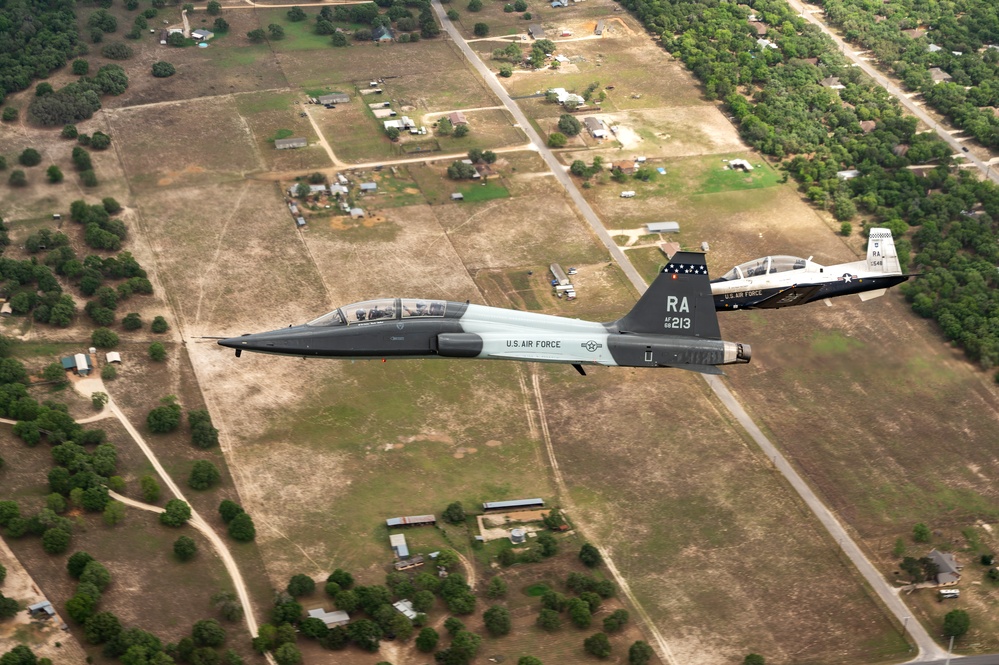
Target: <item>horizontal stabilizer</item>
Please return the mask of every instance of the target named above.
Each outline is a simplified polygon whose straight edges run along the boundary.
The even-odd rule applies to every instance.
[[[865,302],[872,299],[885,295],[887,289],[883,288],[870,291],[861,292],[859,295],[861,301]]]
[[[765,299],[754,304],[754,308],[780,308],[805,303],[815,295],[822,287],[822,285],[808,285],[804,286],[794,286],[784,289],[773,295]]]

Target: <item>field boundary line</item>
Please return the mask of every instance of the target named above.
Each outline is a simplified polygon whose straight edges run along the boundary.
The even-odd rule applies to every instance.
[[[613,561],[608,550],[599,543],[595,543],[608,569],[618,586],[628,599],[645,624],[659,648],[662,656],[669,665],[679,665],[679,661],[674,656],[665,638],[637,598]],[[538,373],[532,368],[531,377],[539,418],[542,435],[561,499],[573,514],[577,512],[566,485],[556,458],[547,423]],[[577,524],[576,528],[583,533],[590,542],[594,540],[584,527]]]

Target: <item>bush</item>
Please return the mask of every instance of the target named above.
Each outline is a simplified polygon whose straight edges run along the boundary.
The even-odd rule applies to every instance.
[[[473,28],[473,32],[476,37],[484,37],[488,36],[489,32],[489,27],[487,23],[479,22],[474,24]]]
[[[154,477],[150,475],[145,475],[140,480],[140,484],[143,500],[148,503],[155,503],[159,500],[160,494],[160,486]]]
[[[107,381],[113,380],[117,378],[117,369],[115,365],[111,364],[106,364],[101,371],[101,376],[102,380]]]
[[[164,345],[159,342],[154,342],[149,347],[148,352],[149,356],[153,361],[162,362],[166,357],[166,351]]]
[[[71,124],[66,124],[63,128],[61,132],[61,137],[68,139],[76,139],[78,136],[78,131],[75,125]]]
[[[611,646],[607,635],[603,633],[597,633],[592,636],[584,640],[584,647],[586,652],[599,658],[607,658],[611,653]]]
[[[27,185],[27,180],[25,172],[19,169],[14,169],[11,173],[8,180],[9,184],[13,187],[22,187]]]
[[[504,64],[499,67],[499,72],[498,72],[501,77],[511,77],[513,73],[513,68],[509,65]]]
[[[72,64],[72,74],[79,76],[86,76],[89,72],[89,61],[82,59],[75,59]]]
[[[64,176],[60,168],[56,165],[52,165],[47,169],[46,173],[48,180],[52,183],[58,183],[63,181]]]
[[[307,595],[313,593],[315,589],[315,582],[310,576],[303,574],[296,574],[290,580],[286,588],[288,594],[295,598]]]
[[[968,614],[965,610],[955,609],[945,614],[943,627],[945,636],[958,638],[964,635],[970,628],[970,618]]]
[[[853,229],[851,222],[845,221],[841,223],[840,230],[841,235],[848,237],[852,234]]]
[[[190,487],[197,490],[203,490],[208,489],[220,482],[221,478],[221,474],[215,465],[208,461],[204,460],[197,460],[193,466],[188,481]]]
[[[171,63],[163,61],[158,61],[152,65],[152,76],[160,78],[165,78],[174,75],[176,71],[174,66]]]
[[[116,60],[125,60],[130,58],[133,56],[134,52],[132,48],[123,42],[113,42],[104,46],[101,51],[103,56],[109,59]]]
[[[651,660],[654,654],[652,647],[643,641],[636,641],[629,649],[629,654],[628,661],[629,665],[647,665]]]
[[[99,184],[95,172],[91,169],[80,172],[80,177],[81,183],[86,187],[95,187]]]
[[[132,331],[141,329],[143,324],[140,315],[137,313],[128,313],[122,320],[122,325],[125,330]]]
[[[243,512],[234,517],[229,524],[228,529],[229,535],[236,540],[242,542],[249,542],[255,539],[255,528],[251,517],[247,513]]]
[[[49,528],[42,535],[42,544],[44,551],[50,554],[61,554],[67,550],[71,540],[71,536],[69,532],[61,528]]]
[[[187,503],[178,499],[170,499],[165,506],[165,512],[160,514],[160,522],[166,526],[177,527],[181,526],[187,522],[191,517],[191,508]]]
[[[12,122],[17,120],[19,113],[17,109],[10,106],[4,108],[2,115],[2,120],[6,122]]]
[[[528,6],[525,0],[515,0],[514,7],[515,11],[519,12],[523,12],[527,10]]]
[[[512,624],[509,611],[503,606],[495,605],[484,612],[483,617],[484,623],[487,630],[493,638],[509,634]]]
[[[483,5],[482,4],[481,0],[470,0],[470,1],[467,7],[468,11],[477,12],[481,11]]]
[[[927,525],[923,523],[918,523],[913,528],[913,540],[918,543],[926,543],[930,542],[931,536],[931,532]]]
[[[197,554],[197,546],[194,540],[186,536],[180,536],[175,542],[173,546],[173,551],[176,557],[181,561],[185,562],[190,560]]]
[[[180,405],[176,404],[172,398],[165,398],[162,405],[151,410],[147,417],[147,425],[152,433],[168,433],[173,431],[179,426],[181,418],[181,409]]]
[[[466,514],[461,503],[462,502],[454,502],[449,504],[442,514],[442,518],[449,523],[454,524],[461,524],[465,522]]]
[[[118,335],[109,329],[103,327],[96,330],[92,333],[92,343],[95,347],[105,349],[114,348],[119,342]]]
[[[163,316],[156,316],[151,324],[151,328],[152,332],[157,333],[165,333],[169,328],[168,324]]]
[[[549,147],[558,148],[566,147],[567,142],[567,137],[563,134],[559,132],[554,132],[549,135],[547,143]]]
[[[224,523],[228,524],[238,515],[244,512],[244,509],[238,504],[225,498],[220,504],[218,511]]]
[[[20,164],[30,167],[36,166],[40,163],[42,158],[40,153],[36,150],[32,148],[26,148],[19,156],[18,160]]]
[[[601,553],[591,544],[587,543],[582,546],[578,556],[581,562],[586,566],[592,568],[598,566],[602,561]]]

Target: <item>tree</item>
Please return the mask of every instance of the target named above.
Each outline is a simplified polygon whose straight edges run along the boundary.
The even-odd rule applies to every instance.
[[[375,623],[367,619],[360,619],[347,625],[347,631],[351,641],[360,648],[372,652],[377,651],[380,637],[382,636],[382,629]]]
[[[88,595],[79,592],[69,599],[66,604],[66,611],[73,620],[78,623],[83,624],[92,617],[96,608],[97,602],[94,598]]]
[[[151,328],[152,332],[159,334],[164,333],[170,328],[168,324],[163,316],[156,316],[151,324]]]
[[[247,513],[243,512],[234,517],[229,524],[228,529],[229,535],[236,540],[242,542],[248,542],[254,540],[255,536],[255,528],[252,519]]]
[[[652,647],[643,641],[637,641],[629,647],[628,665],[648,665],[654,654]]]
[[[542,661],[536,657],[527,655],[529,656],[523,656],[518,659],[517,665],[543,665]]]
[[[111,42],[104,46],[101,51],[102,55],[108,59],[117,60],[125,60],[131,58],[134,52],[132,48],[123,42]]]
[[[117,370],[114,364],[108,364],[103,367],[102,366],[101,375],[102,380],[107,381],[113,380],[117,378]]]
[[[75,168],[79,171],[89,170],[92,169],[92,164],[89,152],[78,146],[73,148],[72,153],[72,158]]]
[[[27,185],[27,180],[25,172],[19,169],[15,169],[10,174],[8,181],[12,187],[22,187]]]
[[[343,590],[349,590],[354,584],[354,579],[350,573],[339,568],[337,568],[328,576],[327,581],[330,582],[334,582],[340,586]]]
[[[117,334],[107,328],[102,327],[95,330],[92,334],[91,342],[96,347],[104,349],[113,348],[118,345],[119,339]]]
[[[549,135],[548,140],[548,147],[559,148],[565,147],[567,143],[567,137],[563,134],[559,132],[554,132]]]
[[[915,542],[922,543],[930,542],[931,536],[931,531],[925,523],[918,523],[913,528],[913,538]]]
[[[508,78],[512,76],[513,72],[513,68],[507,64],[503,64],[505,65],[500,65],[498,72],[501,77]]]
[[[487,630],[491,636],[496,637],[506,635],[510,632],[512,623],[509,611],[504,607],[498,605],[494,605],[484,612],[483,617],[484,623]]]
[[[216,0],[210,0],[207,5],[206,10],[209,15],[216,16],[221,13],[221,4]]]
[[[331,38],[331,42],[332,46],[337,47],[345,47],[349,44],[346,35],[341,32],[334,32]]]
[[[109,400],[107,393],[99,391],[95,391],[91,396],[92,405],[94,409],[98,411],[102,410]]]
[[[852,224],[848,221],[843,221],[840,226],[840,232],[842,236],[848,237],[852,235],[853,229]]]
[[[95,187],[99,184],[95,172],[92,170],[85,170],[80,173],[80,179],[82,184],[86,187]]]
[[[604,618],[603,623],[604,632],[610,633],[620,631],[629,620],[629,613],[625,610],[622,609],[614,611],[610,616]]]
[[[75,125],[71,124],[65,124],[60,134],[62,138],[71,139],[76,139],[78,136],[78,131]]]
[[[41,161],[42,158],[40,153],[33,148],[27,148],[21,152],[18,158],[19,163],[25,166],[32,167],[38,165]]]
[[[456,501],[448,505],[442,514],[442,518],[447,522],[451,524],[461,524],[465,522],[466,518],[466,514],[460,501]]]
[[[439,636],[436,630],[430,627],[425,627],[420,632],[415,642],[416,647],[422,652],[427,653],[434,651],[439,640]]]
[[[514,8],[516,12],[523,12],[527,10],[528,6],[526,0],[517,0],[514,4]]]
[[[558,553],[558,542],[552,534],[548,533],[541,533],[537,538],[536,543],[542,556],[547,558],[553,556]]]
[[[284,32],[283,27],[278,24],[271,24],[267,27],[271,38],[276,40],[284,37]]]
[[[453,135],[456,138],[462,138],[468,135],[470,130],[468,124],[462,124],[455,127],[454,126]]]
[[[185,502],[178,499],[170,499],[165,506],[165,512],[160,514],[160,522],[166,526],[179,527],[186,523],[191,517],[191,510],[189,505]]]
[[[286,643],[279,646],[274,652],[275,661],[280,665],[299,665],[302,661],[302,656],[297,646],[293,643]]]
[[[481,0],[470,0],[470,1],[467,7],[468,11],[477,12],[481,11],[483,5],[482,4]]]
[[[459,13],[453,9],[449,9],[446,14],[449,20],[453,22],[459,20]]]
[[[132,331],[141,329],[143,324],[139,313],[128,313],[122,320],[122,325],[125,330]]]
[[[56,165],[52,165],[46,170],[46,175],[48,179],[51,183],[58,183],[63,182],[64,176],[60,168]]]
[[[586,566],[592,568],[601,564],[602,558],[599,550],[591,544],[587,543],[582,546],[578,556],[581,562]]]
[[[44,551],[50,554],[62,554],[68,547],[71,540],[71,534],[67,531],[61,528],[49,528],[42,535],[42,544]]]
[[[743,665],[765,665],[765,660],[763,656],[755,653],[750,653],[744,658]]]
[[[173,546],[173,551],[176,557],[181,561],[185,562],[190,560],[197,554],[197,546],[194,540],[186,536],[180,536],[175,542]]]
[[[479,22],[474,24],[473,28],[473,32],[476,37],[484,37],[488,36],[489,32],[489,27],[487,23]]]
[[[579,628],[588,628],[592,621],[592,615],[589,604],[579,598],[570,598],[566,605],[570,618],[575,626]]]
[[[219,483],[221,479],[221,475],[217,467],[207,460],[199,460],[194,463],[188,479],[188,483],[191,488],[198,490],[203,490],[208,489]]]
[[[119,619],[112,612],[100,612],[89,617],[86,621],[84,627],[84,631],[86,639],[90,644],[102,644],[117,636],[121,632],[122,627]]]
[[[173,396],[161,399],[162,405],[151,410],[147,417],[147,425],[151,432],[159,434],[168,433],[173,431],[179,426],[181,419],[181,407],[175,401]]]
[[[599,658],[607,658],[611,653],[611,647],[608,636],[604,633],[597,633],[584,640],[584,648],[586,652]]]
[[[304,21],[308,18],[305,12],[300,7],[296,6],[288,10],[286,14],[289,21],[296,22]]]
[[[106,150],[109,146],[110,148],[111,140],[110,136],[102,132],[97,131],[91,136],[90,145],[91,148],[97,150]]]
[[[218,510],[224,523],[228,524],[238,515],[244,512],[244,509],[236,503],[230,500],[226,499],[221,502]]]
[[[464,624],[460,620],[455,617],[450,617],[444,621],[444,627],[453,638],[456,635],[465,628]]]
[[[286,588],[288,594],[295,598],[311,594],[315,591],[315,582],[312,577],[304,574],[296,574],[290,580]]]
[[[143,500],[148,503],[154,503],[158,501],[160,496],[160,486],[154,477],[150,475],[145,475],[140,480],[140,484]]]
[[[217,17],[213,23],[212,31],[219,34],[223,34],[229,32],[230,26],[226,20],[221,17]]]
[[[174,75],[176,71],[175,67],[170,63],[165,61],[158,61],[152,65],[151,73],[154,77],[161,78],[165,78]]]
[[[195,645],[202,647],[219,647],[223,645],[226,639],[226,630],[214,619],[204,619],[195,623],[192,629],[192,637]]]
[[[550,632],[557,630],[561,627],[562,623],[560,613],[552,609],[543,608],[540,612],[535,624],[543,630]]]
[[[87,563],[82,572],[79,578],[81,583],[86,583],[93,584],[99,592],[103,592],[109,585],[111,581],[111,577],[109,571],[102,564],[95,560]]]
[[[247,33],[247,36],[250,41],[254,43],[260,43],[266,39],[266,34],[264,30],[260,28],[257,28]]]
[[[965,610],[955,609],[947,613],[944,618],[943,630],[945,636],[958,638],[967,633],[970,628],[970,618],[968,614]]]
[[[94,561],[94,558],[88,553],[84,551],[78,551],[69,557],[67,564],[67,570],[71,577],[76,579],[80,579],[88,564]]]
[[[400,130],[395,127],[389,127],[385,129],[386,136],[393,142],[398,140],[400,135]]]
[[[164,345],[159,342],[153,342],[148,349],[149,358],[157,362],[162,362],[166,357],[166,351]]]
[[[110,500],[105,506],[102,516],[104,523],[109,526],[115,526],[123,521],[126,513],[125,504],[120,501],[114,500]]]
[[[567,136],[575,136],[580,133],[582,126],[578,119],[572,115],[568,114],[561,114],[558,125],[560,131]]]
[[[507,585],[501,576],[495,576],[490,581],[487,587],[486,594],[488,598],[493,599],[499,598],[505,596],[507,591]]]

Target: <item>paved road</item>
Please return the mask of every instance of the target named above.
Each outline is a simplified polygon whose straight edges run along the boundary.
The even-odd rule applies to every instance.
[[[898,99],[905,108],[935,131],[959,155],[979,169],[983,175],[999,183],[999,169],[990,169],[989,164],[969,152],[964,152],[962,142],[954,138],[951,132],[955,131],[932,117],[910,98],[905,93],[895,82],[858,55],[845,40],[831,30],[825,22],[812,12],[816,8],[805,5],[801,0],[788,0],[788,4],[807,20],[818,27],[835,42],[845,56],[852,61],[877,83]]]
[[[719,377],[703,375],[709,386],[723,404],[753,438],[815,514],[817,518],[835,540],[899,622],[906,625],[920,652],[915,660],[946,658],[946,652],[937,645],[918,621],[905,619],[912,614],[831,512],[821,501],[776,448],[763,434]],[[467,44],[458,31],[447,18],[439,0],[431,1],[445,29],[469,61],[479,72],[487,84],[504,103],[523,128],[579,210],[639,292],[644,293],[648,286],[621,249],[616,244],[592,209],[582,196],[564,167],[547,147],[526,117],[492,73]],[[657,638],[664,661],[671,662],[672,658],[667,646]],[[650,621],[653,632],[658,632]]]

